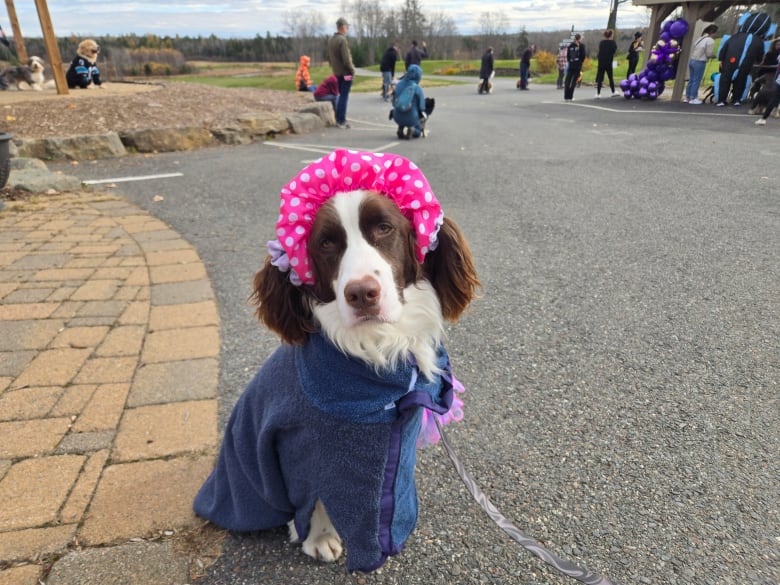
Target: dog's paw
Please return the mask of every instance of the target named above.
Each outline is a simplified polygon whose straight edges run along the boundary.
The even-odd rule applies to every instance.
[[[317,560],[327,562],[334,562],[341,556],[343,549],[340,537],[334,533],[326,532],[316,535],[310,534],[308,538],[303,542],[302,547],[305,554]]]

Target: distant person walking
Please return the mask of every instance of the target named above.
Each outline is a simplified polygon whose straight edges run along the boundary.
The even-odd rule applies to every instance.
[[[715,54],[714,49],[714,36],[718,29],[717,25],[711,24],[704,29],[701,36],[692,47],[689,62],[689,81],[686,90],[685,101],[691,104],[698,105],[704,103],[698,97],[699,88],[705,72],[707,61],[714,58]]]
[[[411,65],[416,65],[420,66],[423,58],[428,58],[427,45],[424,41],[418,46],[418,40],[413,40],[411,46],[407,52],[405,58],[405,69],[408,70]]]
[[[564,42],[560,43],[557,57],[558,75],[557,81],[556,83],[557,89],[563,89],[563,83],[566,70],[567,62],[567,44]]]
[[[536,49],[535,45],[532,44],[522,53],[520,63],[520,77],[519,90],[528,90],[528,81],[531,65],[531,61]]]
[[[346,119],[348,98],[355,72],[351,54],[346,37],[349,27],[347,20],[342,17],[337,20],[337,32],[328,40],[328,51],[331,68],[338,81],[339,98],[336,109],[336,126],[342,129],[351,128]]]
[[[605,73],[608,78],[612,97],[620,95],[615,91],[615,87],[613,71],[613,63],[615,54],[617,50],[617,45],[613,37],[613,30],[607,29],[603,34],[603,38],[599,44],[597,58],[598,64],[597,69],[596,80],[597,92],[595,97],[600,99]]]
[[[582,70],[582,66],[587,54],[585,45],[581,41],[581,36],[578,32],[574,37],[573,41],[569,45],[567,51],[567,60],[568,66],[565,78],[564,89],[564,101],[572,101],[575,89]]]
[[[382,74],[383,81],[382,90],[382,97],[384,101],[388,101],[390,97],[392,87],[392,83],[395,75],[395,69],[396,63],[399,58],[399,47],[395,44],[386,50],[380,62],[380,71]]]
[[[640,55],[644,48],[642,33],[638,31],[634,33],[634,39],[629,47],[627,57],[628,66],[627,70],[626,79],[631,75],[635,73],[638,63]]]
[[[492,87],[491,78],[493,77],[494,67],[494,57],[493,55],[494,51],[493,47],[488,47],[481,59],[480,80],[480,84],[478,90],[478,94],[491,93]]]

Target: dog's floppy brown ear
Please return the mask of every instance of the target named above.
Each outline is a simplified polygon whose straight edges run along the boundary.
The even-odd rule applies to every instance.
[[[315,331],[311,309],[308,301],[306,292],[303,287],[294,285],[289,281],[289,272],[283,272],[271,264],[271,259],[269,255],[266,259],[264,267],[254,276],[254,291],[249,300],[257,305],[256,314],[260,321],[281,337],[284,342],[292,344],[303,344],[306,340],[309,333]]]
[[[451,321],[456,321],[474,298],[480,285],[469,246],[463,234],[457,224],[446,217],[438,233],[438,245],[435,250],[427,254],[423,265],[423,269],[427,279],[431,282],[437,292],[441,305],[444,318]]]

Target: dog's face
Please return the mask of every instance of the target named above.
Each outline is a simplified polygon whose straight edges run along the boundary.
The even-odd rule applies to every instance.
[[[29,60],[29,64],[28,65],[33,73],[42,73],[44,70],[44,63],[41,58],[36,56],[32,56]]]
[[[257,317],[289,344],[305,344],[311,333],[320,332],[345,353],[372,364],[378,370],[390,368],[413,355],[421,372],[429,378],[436,372],[436,354],[444,329],[444,320],[456,321],[472,300],[479,285],[469,246],[456,224],[444,215],[426,180],[414,163],[398,156],[337,150],[304,169],[281,190],[280,213],[276,228],[278,239],[269,243],[269,254],[262,269],[255,275],[252,299],[257,305]]]
[[[315,296],[319,304],[335,303],[342,326],[349,328],[373,322],[393,323],[399,320],[404,303],[403,290],[420,277],[420,267],[415,258],[414,235],[409,222],[390,198],[364,191],[335,195],[318,211],[308,243],[308,247],[315,273]]]
[[[90,63],[95,63],[97,59],[100,49],[99,45],[92,39],[85,39],[78,45],[77,54],[81,57],[87,59]]]

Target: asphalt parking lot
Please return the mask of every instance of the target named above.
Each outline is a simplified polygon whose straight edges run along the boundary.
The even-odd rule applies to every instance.
[[[197,248],[215,288],[221,321],[220,391],[222,423],[244,385],[278,342],[255,323],[246,300],[276,218],[279,188],[309,161],[337,147],[396,152],[414,160],[427,176],[445,211],[461,225],[471,243],[483,285],[482,295],[459,324],[450,327],[448,346],[456,373],[466,386],[464,421],[450,427],[449,438],[465,465],[497,507],[519,527],[551,549],[621,584],[771,585],[780,583],[779,443],[780,317],[780,119],[756,128],[744,109],[593,98],[593,88],[580,88],[569,105],[555,88],[532,85],[529,92],[514,91],[514,80],[499,80],[492,95],[477,95],[475,84],[429,90],[437,102],[426,139],[398,142],[385,105],[377,95],[352,94],[349,108],[350,130],[327,129],[317,134],[285,137],[263,144],[104,161],[74,170],[84,179],[181,172],[178,178],[120,183],[113,190],[163,219]],[[286,541],[286,530],[229,537],[222,555],[199,584],[332,584],[571,584],[504,536],[469,497],[439,446],[421,451],[418,469],[421,517],[405,551],[374,575],[346,576],[343,563],[318,565]]]

